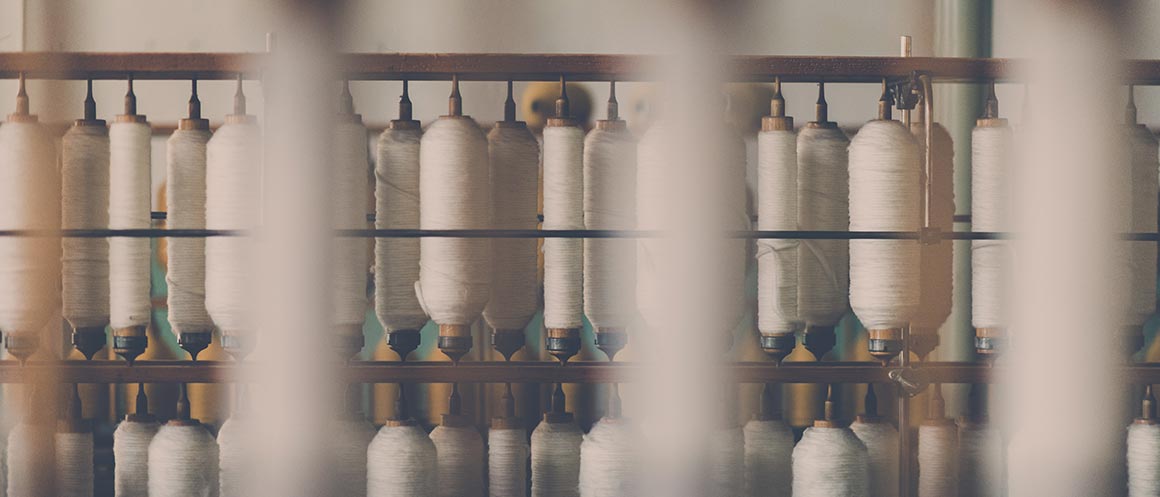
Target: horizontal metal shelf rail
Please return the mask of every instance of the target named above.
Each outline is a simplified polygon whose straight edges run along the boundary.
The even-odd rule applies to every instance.
[[[351,382],[370,383],[406,382],[425,383],[502,383],[506,382],[581,383],[630,382],[637,380],[642,365],[629,362],[571,362],[564,366],[551,362],[462,362],[457,365],[447,362],[352,361],[348,364],[334,363],[339,377]],[[14,361],[0,361],[0,383],[17,383],[42,377],[68,383],[156,383],[171,382],[212,383],[251,379],[258,362],[190,361],[138,361],[132,366],[117,360],[97,361],[67,360],[58,362],[31,361],[24,365]],[[884,367],[878,362],[832,362],[784,363],[778,366],[770,362],[735,362],[721,364],[727,378],[744,383],[784,382],[789,383],[839,383],[892,382],[888,375],[896,366]],[[978,383],[993,381],[997,370],[978,363],[948,362],[932,362],[918,365],[907,378],[934,383]],[[1153,378],[1160,384],[1160,368],[1143,367],[1129,368],[1131,378]]]
[[[381,238],[661,238],[670,234],[663,231],[647,230],[556,230],[478,229],[359,229],[355,230],[335,230],[335,235],[344,237]],[[947,231],[918,232],[908,231],[805,231],[783,230],[744,230],[720,232],[723,237],[743,239],[809,239],[862,240],[994,240],[1017,238],[1014,234],[1002,232]],[[46,230],[0,230],[0,236],[87,238],[121,237],[126,238],[185,238],[239,236],[259,233],[253,231],[198,229],[92,229]],[[1120,233],[1117,238],[1128,241],[1160,241],[1160,233],[1143,232],[1139,233]]]

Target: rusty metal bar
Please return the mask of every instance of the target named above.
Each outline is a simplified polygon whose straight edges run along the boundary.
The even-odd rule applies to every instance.
[[[572,362],[562,368],[553,362],[464,362],[455,367],[450,362],[423,362],[355,361],[346,366],[336,362],[335,366],[348,381],[367,383],[412,382],[433,383],[452,382],[475,383],[530,382],[600,383],[633,381],[641,367],[638,363]],[[62,382],[95,383],[177,382],[208,383],[232,381],[248,374],[257,364],[240,365],[232,362],[199,361],[139,361],[134,367],[118,361],[70,361],[52,362],[33,361],[22,367],[17,361],[0,361],[0,383],[19,383],[53,370]],[[893,368],[870,362],[785,363],[779,367],[767,362],[737,362],[723,365],[732,381],[747,383],[842,383],[891,382],[887,374]],[[995,369],[974,363],[932,362],[915,371],[918,381],[945,383],[985,383],[995,380]],[[1160,365],[1128,367],[1128,377],[1137,382],[1146,381],[1160,383]]]
[[[339,63],[345,78],[355,80],[449,80],[454,73],[463,81],[550,81],[564,75],[571,81],[629,81],[650,79],[660,60],[659,56],[638,55],[566,54],[484,54],[474,53],[376,54],[341,54]],[[125,79],[131,74],[137,80],[233,79],[240,73],[256,79],[269,59],[269,55],[258,53],[97,53],[17,52],[0,54],[0,78],[15,79],[21,71],[32,79]],[[878,83],[883,79],[906,79],[916,71],[921,71],[942,82],[999,81],[1012,79],[1021,61],[1005,59],[922,57],[750,56],[735,56],[731,63],[733,81],[769,81],[775,73],[785,82],[845,82]],[[1125,82],[1136,84],[1160,84],[1160,60],[1133,60],[1126,63]]]

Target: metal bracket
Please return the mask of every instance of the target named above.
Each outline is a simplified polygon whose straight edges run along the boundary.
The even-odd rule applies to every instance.
[[[922,91],[922,85],[920,81],[921,72],[914,70],[906,80],[895,83],[893,92],[895,99],[895,105],[898,110],[914,110],[919,102]]]
[[[888,376],[891,380],[899,386],[901,391],[908,397],[912,398],[921,393],[927,388],[928,384],[918,378],[918,374],[916,369],[907,367],[909,368],[899,368],[889,371]]]

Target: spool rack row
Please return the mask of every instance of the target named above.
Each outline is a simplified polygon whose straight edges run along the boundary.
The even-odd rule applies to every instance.
[[[549,54],[394,54],[344,54],[337,58],[336,69],[349,80],[450,80],[453,75],[464,81],[555,81],[562,76],[571,81],[645,81],[661,61],[660,57],[633,55]],[[1023,61],[1008,59],[905,57],[739,56],[729,61],[732,82],[769,82],[777,75],[784,82],[870,83],[906,84],[922,77],[934,82],[978,83],[1014,80]],[[103,79],[172,80],[259,79],[273,55],[258,53],[82,53],[22,52],[0,54],[0,79],[18,78],[68,80]],[[464,362],[454,366],[446,362],[415,362],[355,361],[339,369],[348,381],[367,383],[396,382],[461,382],[466,383],[535,382],[594,383],[631,381],[641,366],[630,363],[574,362],[562,367],[550,362]],[[901,362],[886,366],[870,362],[788,363],[778,366],[772,362],[736,362],[722,366],[733,380],[744,383],[836,383],[893,382],[915,385],[934,383],[987,383],[1001,377],[1002,366],[960,362],[913,362],[904,358]],[[0,383],[15,383],[38,377],[48,369],[57,381],[72,383],[107,383],[168,382],[210,383],[239,380],[254,366],[223,362],[141,361],[132,366],[118,362],[61,361],[20,363],[0,360]],[[650,232],[514,230],[366,230],[343,230],[341,236],[380,237],[604,238],[657,236]],[[740,238],[965,240],[1005,238],[1005,233],[971,232],[855,232],[747,231],[728,234]],[[61,232],[0,231],[0,236],[128,237],[185,237],[234,236],[242,233],[206,230],[143,229],[139,230],[68,230]],[[1127,60],[1122,78],[1125,84],[1160,85],[1160,60]],[[1124,364],[1123,376],[1133,383],[1160,383],[1160,364]],[[1158,233],[1125,233],[1124,240],[1160,241]],[[164,219],[164,213],[153,213],[155,219]]]

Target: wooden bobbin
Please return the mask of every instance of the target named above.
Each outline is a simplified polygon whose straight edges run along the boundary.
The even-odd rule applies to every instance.
[[[190,401],[188,395],[188,384],[181,383],[181,394],[177,403],[176,416],[166,423],[170,426],[201,426],[199,419],[191,418],[190,411]]]
[[[22,71],[19,76],[18,87],[18,91],[16,99],[16,104],[14,112],[8,116],[8,121],[14,123],[34,123],[38,122],[38,116],[30,113],[30,101],[26,91],[25,76]]]
[[[233,112],[225,117],[225,124],[252,124],[257,122],[257,117],[252,115],[247,114],[247,103],[243,88],[243,78],[241,73],[238,73],[236,81],[236,91],[234,97]]]
[[[475,425],[472,417],[462,413],[462,400],[458,388],[458,384],[453,384],[452,392],[449,397],[449,405],[448,412],[442,415],[441,425],[448,427],[467,427]]]
[[[549,423],[569,423],[574,421],[574,415],[566,410],[566,397],[561,383],[557,383],[551,395],[550,406],[549,410],[543,414],[543,421]]]
[[[815,120],[807,123],[805,127],[819,129],[837,129],[837,123],[828,120],[828,104],[825,98],[825,82],[818,82],[818,98],[815,105]]]
[[[500,415],[492,418],[490,426],[493,429],[521,429],[524,427],[522,422],[516,414],[515,407],[515,402],[510,383],[507,383],[505,392],[501,399],[503,411]]]
[[[209,123],[208,119],[203,119],[201,115],[201,103],[198,96],[197,87],[197,79],[191,80],[191,96],[188,105],[188,116],[179,120],[178,125],[178,130],[209,130]]]
[[[827,396],[824,405],[824,418],[814,421],[813,426],[816,428],[837,428],[841,427],[835,419],[834,405],[833,400],[833,386],[829,385],[827,388]]]
[[[135,411],[132,413],[127,413],[124,417],[124,421],[147,423],[153,422],[157,419],[149,412],[148,405],[148,398],[145,390],[144,383],[138,383],[137,394],[135,400]]]
[[[1133,421],[1134,424],[1149,425],[1158,424],[1156,413],[1156,400],[1152,391],[1152,384],[1147,384],[1141,402],[1141,415]]]

